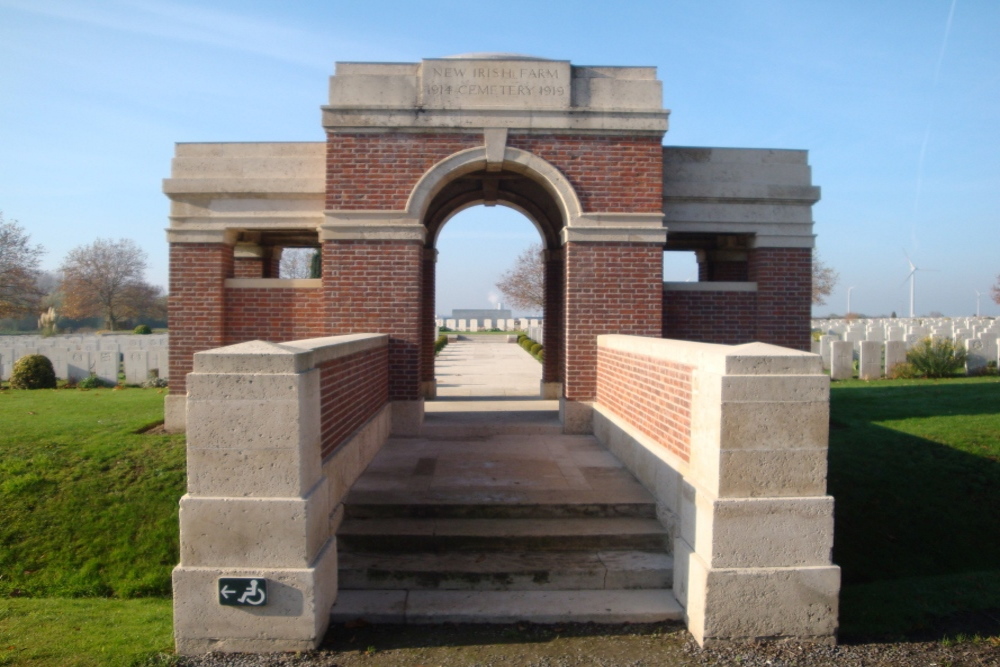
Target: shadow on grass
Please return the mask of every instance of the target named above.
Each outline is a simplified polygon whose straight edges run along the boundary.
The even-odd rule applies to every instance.
[[[959,384],[929,383],[914,385],[832,387],[828,491],[836,498],[834,560],[842,569],[841,625],[844,636],[928,633],[950,616],[979,612],[1000,608],[1000,414],[1000,382]]]

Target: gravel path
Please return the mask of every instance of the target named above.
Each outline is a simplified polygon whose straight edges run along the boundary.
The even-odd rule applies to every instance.
[[[184,667],[261,667],[265,666],[384,667],[465,667],[469,666],[626,667],[729,665],[778,667],[789,666],[849,666],[1000,667],[1000,637],[962,642],[910,642],[842,644],[837,646],[819,646],[782,642],[738,644],[715,649],[700,649],[681,624],[619,625],[567,624],[563,626],[515,625],[367,626],[331,628],[320,651],[297,654],[214,654],[181,660]]]

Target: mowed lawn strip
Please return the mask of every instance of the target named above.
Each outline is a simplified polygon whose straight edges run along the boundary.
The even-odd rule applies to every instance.
[[[1000,379],[994,377],[953,379],[834,382],[831,388],[831,412],[829,490],[836,500],[834,561],[842,567],[841,625],[844,636],[912,633],[930,629],[936,618],[965,611],[1000,609]]]
[[[0,666],[17,665],[23,667],[106,667],[171,664],[173,647],[170,600],[164,598],[125,600],[95,599],[50,599],[0,599]]]
[[[138,432],[162,420],[164,394],[154,389],[0,391],[0,541],[0,597],[118,597],[167,596],[170,592],[170,571],[178,561],[177,505],[185,484],[184,435],[146,434]]]

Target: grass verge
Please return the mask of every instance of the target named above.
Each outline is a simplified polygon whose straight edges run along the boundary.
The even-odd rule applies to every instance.
[[[178,561],[177,503],[185,484],[184,435],[139,433],[162,419],[163,394],[153,389],[98,390],[45,390],[0,392],[0,514],[0,597],[133,597],[170,595],[170,570]]]
[[[841,629],[844,636],[903,635],[930,631],[939,618],[956,613],[1000,608],[1000,381],[996,378],[834,382],[831,391],[831,420],[828,489],[836,500],[834,561],[842,567]]]
[[[119,600],[97,599],[0,599],[0,666],[14,665],[36,667],[55,665],[78,667],[103,666],[126,667],[174,664],[171,616],[171,601],[166,599]]]

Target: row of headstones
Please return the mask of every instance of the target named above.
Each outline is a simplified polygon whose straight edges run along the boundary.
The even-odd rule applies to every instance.
[[[60,337],[46,338],[30,336],[0,338],[0,380],[8,380],[17,360],[29,354],[42,354],[52,362],[57,378],[78,381],[93,375],[110,384],[118,384],[119,372],[123,371],[126,384],[140,384],[149,380],[151,370],[160,378],[168,379],[168,353],[166,345],[166,336],[158,336],[152,341],[145,341],[150,336],[116,336]]]
[[[1000,319],[968,317],[970,318],[915,318],[911,319],[885,318],[849,321],[845,320],[812,320],[812,330],[835,336],[842,340],[854,342],[869,341],[904,341],[912,344],[926,337],[949,338],[958,343],[968,339],[977,339],[981,333],[1000,333]]]
[[[852,341],[840,341],[831,336],[825,336],[821,338],[820,347],[824,367],[830,371],[831,379],[851,379],[854,375],[854,360],[858,360],[858,378],[864,380],[872,380],[890,376],[894,366],[906,362],[906,354],[911,345],[905,341],[863,341],[856,343]],[[991,333],[983,333],[976,338],[966,339],[961,343],[967,351],[966,370],[967,375],[976,375],[982,373],[990,362],[1000,366],[1000,335]]]
[[[437,319],[435,324],[439,327],[446,327],[454,331],[488,331],[494,328],[506,331],[526,330],[530,327],[539,327],[542,320],[530,318],[515,318],[511,319],[483,319],[481,325],[479,320],[475,319],[468,320],[464,319]]]

